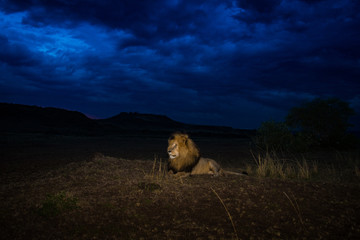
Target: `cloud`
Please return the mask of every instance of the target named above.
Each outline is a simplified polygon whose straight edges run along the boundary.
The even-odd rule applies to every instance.
[[[282,0],[240,0],[242,1],[237,1],[238,5],[242,8],[244,9],[248,9],[261,13],[269,13],[273,12],[276,7],[280,5],[281,1]]]
[[[337,96],[355,103],[359,97],[359,90],[360,28],[359,3],[350,0],[310,1],[270,0],[238,1],[90,1],[75,0],[71,1],[3,1],[0,5],[0,16],[3,20],[0,26],[3,30],[0,37],[0,89],[16,95],[16,88],[11,79],[16,79],[22,91],[36,91],[38,97],[31,97],[37,103],[52,95],[51,101],[58,106],[65,97],[68,106],[76,105],[91,114],[105,117],[123,111],[151,112],[170,115],[189,121],[206,121],[220,124],[224,122],[242,122],[241,116],[252,109],[257,112],[249,114],[250,125],[262,116],[266,120],[271,112],[283,116],[290,107],[308,99],[319,96]],[[3,99],[24,99],[32,94],[22,93],[22,97],[11,97],[9,93]],[[173,112],[174,107],[178,113]]]
[[[31,53],[27,48],[26,46],[19,44],[10,44],[6,36],[0,35],[0,62],[2,62],[10,66],[15,66],[19,67],[26,66],[33,66],[37,64],[38,63],[37,59],[33,58]]]

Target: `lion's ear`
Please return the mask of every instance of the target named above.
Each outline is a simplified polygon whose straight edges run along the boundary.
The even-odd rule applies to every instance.
[[[174,134],[170,136],[168,140],[169,141],[173,140],[174,138],[175,140],[175,135]]]
[[[186,144],[188,139],[186,136],[182,136],[181,139],[182,143]]]

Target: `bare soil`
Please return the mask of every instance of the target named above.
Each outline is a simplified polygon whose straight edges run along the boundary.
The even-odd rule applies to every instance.
[[[139,139],[135,137],[127,138],[100,139],[52,137],[45,141],[22,137],[21,141],[8,138],[2,142],[1,157],[0,213],[1,239],[360,239],[360,185],[358,179],[348,182],[283,180],[251,176],[236,176],[212,177],[207,175],[178,178],[168,176],[164,167],[167,155],[163,153],[167,146],[166,138]],[[196,139],[205,156],[217,158],[227,170],[240,171],[250,161],[248,145],[245,140],[204,139]]]

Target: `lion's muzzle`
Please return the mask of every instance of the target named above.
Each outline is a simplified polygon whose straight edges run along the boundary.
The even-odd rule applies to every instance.
[[[177,144],[173,144],[173,145],[168,147],[168,154],[170,159],[173,159],[177,157],[178,155],[176,152]]]
[[[177,154],[173,154],[172,151],[173,153],[172,149],[170,150],[168,150],[168,154],[170,159],[173,159],[177,157]]]

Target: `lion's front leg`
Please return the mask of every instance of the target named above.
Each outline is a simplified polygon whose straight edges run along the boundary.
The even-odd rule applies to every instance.
[[[190,174],[191,173],[185,172],[180,172],[174,173],[173,170],[169,170],[171,171],[168,171],[168,174],[173,177],[180,178],[188,177]]]

